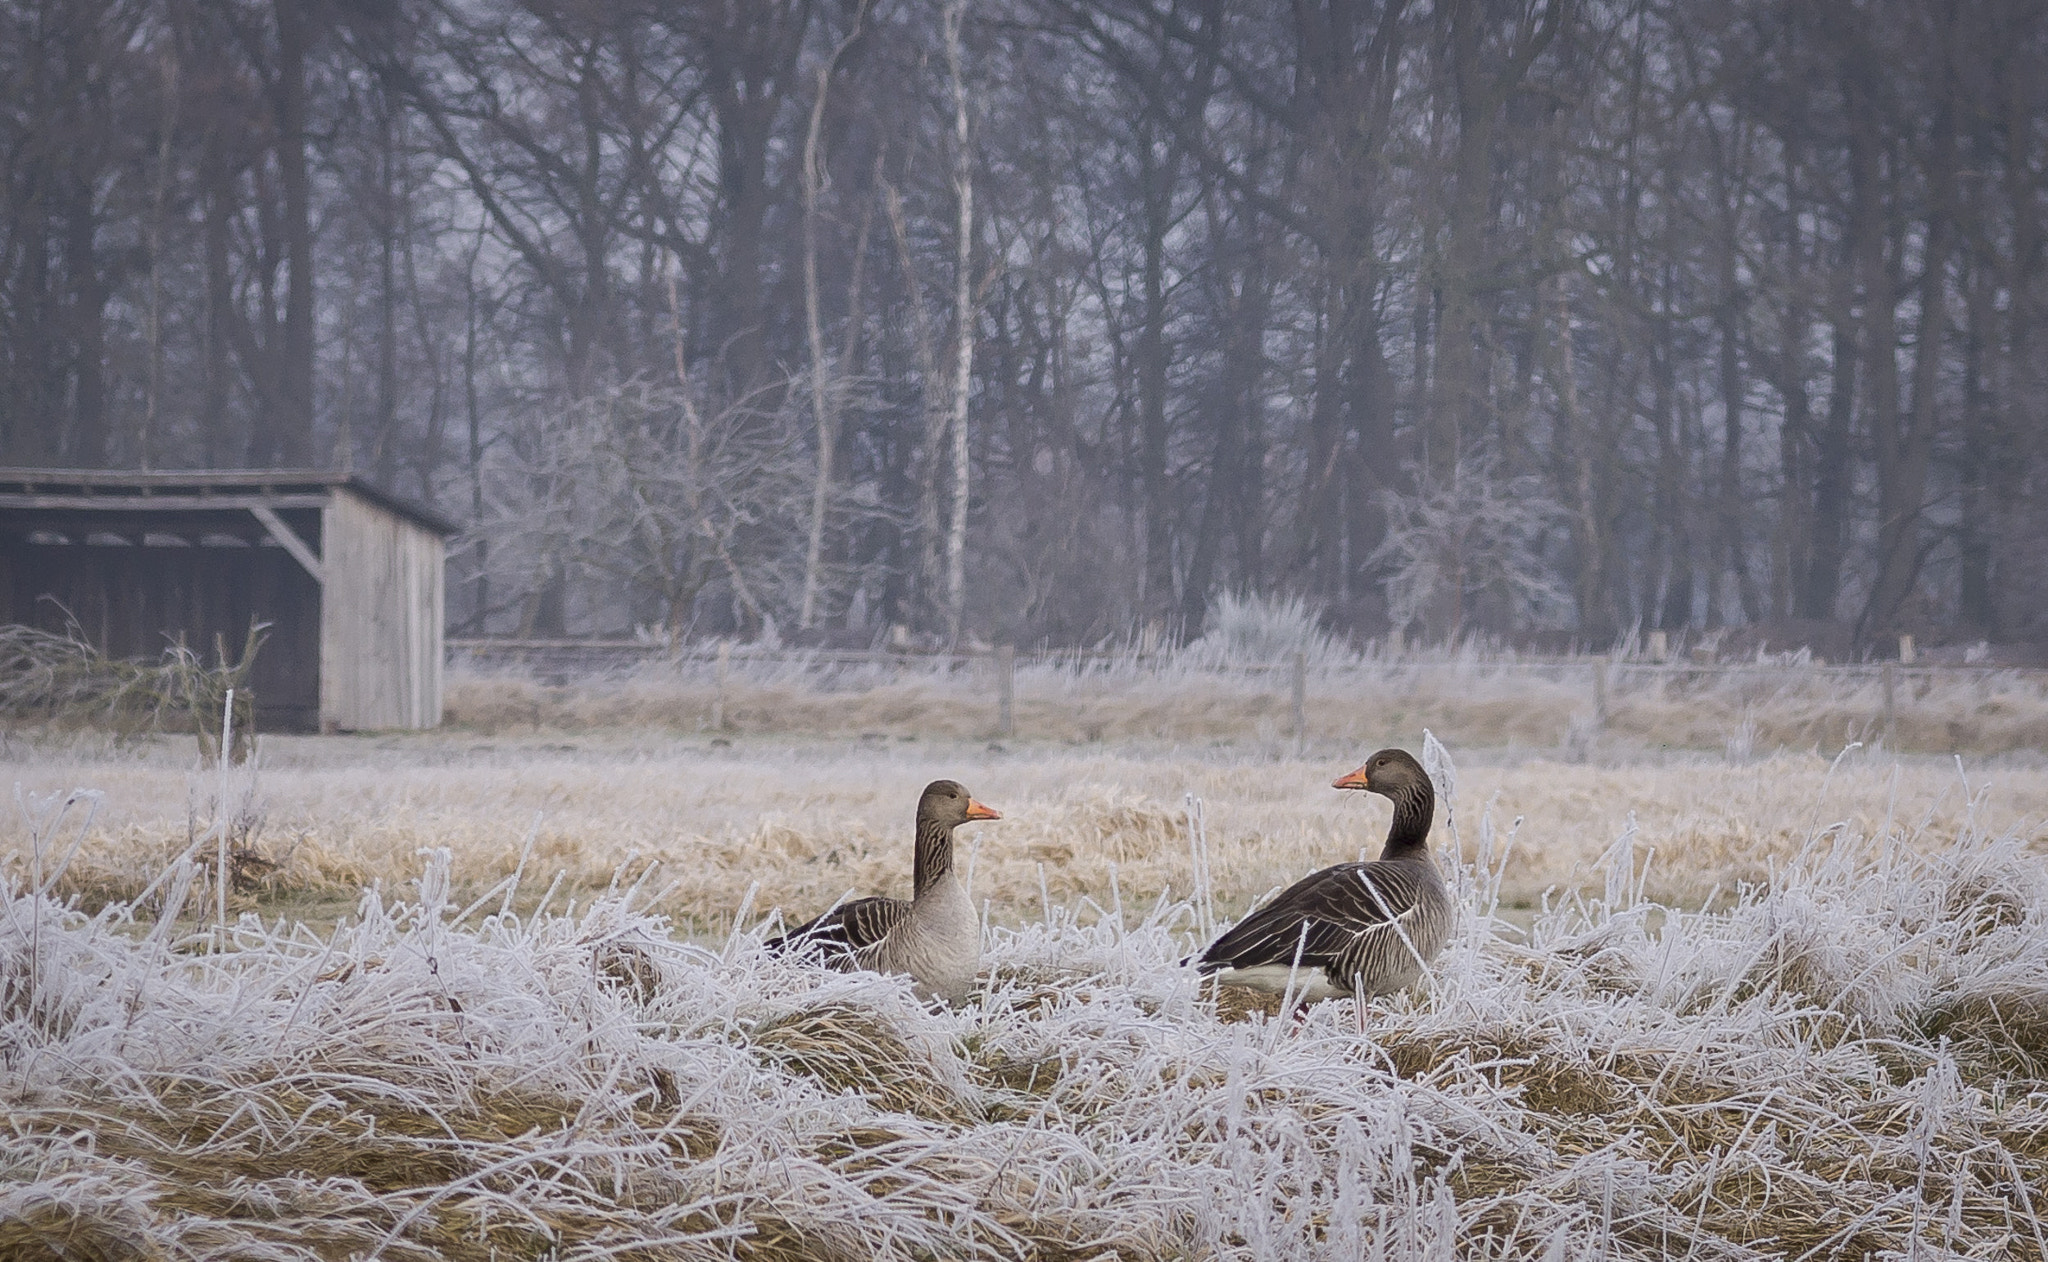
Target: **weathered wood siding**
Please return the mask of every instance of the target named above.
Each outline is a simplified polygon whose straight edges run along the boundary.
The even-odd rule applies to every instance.
[[[442,719],[443,696],[444,547],[439,535],[389,512],[344,487],[336,487],[323,513],[321,561],[325,576],[321,633],[321,726],[345,730],[436,727]]]

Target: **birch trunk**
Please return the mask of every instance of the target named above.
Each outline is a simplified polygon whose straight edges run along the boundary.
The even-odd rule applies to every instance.
[[[816,90],[805,141],[802,164],[802,184],[804,223],[804,283],[806,326],[811,362],[811,396],[817,431],[817,461],[808,534],[799,628],[808,629],[814,624],[820,583],[824,526],[836,445],[836,388],[827,365],[822,327],[817,262],[817,199],[822,178],[819,142],[831,76],[842,54],[859,34],[859,16],[853,31],[835,46],[830,57],[818,70]],[[855,256],[855,279],[848,310],[849,344],[858,321],[858,273],[860,258]]]
[[[971,457],[967,425],[974,328],[970,267],[972,238],[972,165],[969,147],[969,123],[961,54],[961,32],[966,0],[951,0],[945,11],[944,32],[954,107],[955,152],[953,177],[958,206],[956,250],[954,390],[952,400],[952,454],[953,476],[951,512],[946,542],[946,583],[949,643],[958,644],[964,610],[964,546],[968,512]]]

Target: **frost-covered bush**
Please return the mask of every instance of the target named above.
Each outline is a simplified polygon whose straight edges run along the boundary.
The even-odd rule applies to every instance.
[[[1487,610],[1489,624],[1517,629],[1566,625],[1571,613],[1571,599],[1545,551],[1565,515],[1535,477],[1502,477],[1491,458],[1478,457],[1459,461],[1444,480],[1425,479],[1413,494],[1385,491],[1377,498],[1388,519],[1385,540],[1367,560],[1385,569],[1390,624],[1400,632],[1416,627],[1429,639],[1457,640],[1477,612]]]
[[[529,596],[518,629],[531,633],[545,599],[561,601],[569,579],[635,588],[658,599],[666,633],[687,633],[697,596],[715,585],[726,591],[736,615],[756,635],[773,625],[771,589],[789,587],[791,570],[800,565],[810,475],[800,439],[802,422],[791,407],[763,407],[771,393],[721,402],[681,389],[634,379],[559,409],[530,409],[485,460],[485,506],[472,541],[483,545],[488,574]]]
[[[1322,608],[1317,602],[1295,595],[1243,595],[1224,592],[1210,604],[1202,635],[1178,651],[1176,662],[1200,668],[1264,666],[1290,662],[1296,653],[1303,653],[1313,666],[1350,656],[1344,646],[1321,627]]]

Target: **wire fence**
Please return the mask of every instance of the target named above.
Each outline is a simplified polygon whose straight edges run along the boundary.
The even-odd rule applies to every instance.
[[[770,682],[840,692],[918,680],[972,680],[993,690],[997,734],[1012,734],[1019,674],[1040,688],[1098,681],[1103,686],[1211,682],[1269,694],[1283,703],[1297,741],[1306,739],[1310,700],[1365,689],[1478,691],[1491,683],[1541,686],[1566,692],[1592,728],[1604,726],[1612,708],[1635,696],[1779,698],[1793,694],[1860,697],[1873,731],[1889,740],[1901,712],[1938,689],[2021,690],[2048,705],[2048,669],[1985,663],[1820,662],[1804,651],[1731,660],[1696,654],[1659,660],[1646,650],[1603,655],[1536,655],[1474,649],[1406,651],[1292,651],[1264,660],[1209,656],[1185,651],[1022,650],[1003,645],[977,652],[942,653],[777,647],[721,641],[674,644],[638,639],[491,639],[449,639],[450,667],[479,674],[517,674],[553,686],[660,675],[707,684],[714,690],[714,726],[722,726],[727,684]]]
[[[1370,651],[1362,654],[1294,653],[1268,661],[1216,660],[1173,650],[1012,649],[1006,645],[962,653],[774,647],[723,640],[675,644],[635,638],[448,638],[446,645],[450,667],[482,671],[514,670],[567,678],[612,677],[663,663],[679,668],[750,665],[823,673],[847,669],[902,675],[940,675],[1007,664],[1014,668],[1049,668],[1077,674],[1198,674],[1259,676],[1304,670],[1317,678],[1352,675],[1382,679],[1427,672],[1528,676],[1561,681],[1604,677],[1609,683],[1636,678],[1693,679],[1724,677],[1835,679],[1846,682],[1973,679],[1999,675],[2048,681],[2048,668],[1997,663],[1877,661],[1841,664],[1816,660],[1802,651],[1751,658],[1716,658],[1699,655],[1661,659],[1638,653],[1550,655],[1472,650]]]

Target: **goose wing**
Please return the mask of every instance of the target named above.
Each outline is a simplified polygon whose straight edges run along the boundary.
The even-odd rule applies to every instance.
[[[1417,907],[1421,891],[1421,874],[1409,870],[1411,865],[1382,862],[1341,864],[1315,872],[1290,886],[1215,940],[1196,963],[1201,972],[1293,965],[1299,948],[1302,968],[1326,967],[1365,933],[1386,929]]]
[[[818,950],[828,963],[842,966],[876,945],[904,920],[910,909],[910,902],[884,897],[868,897],[845,902],[764,945],[771,952]]]

